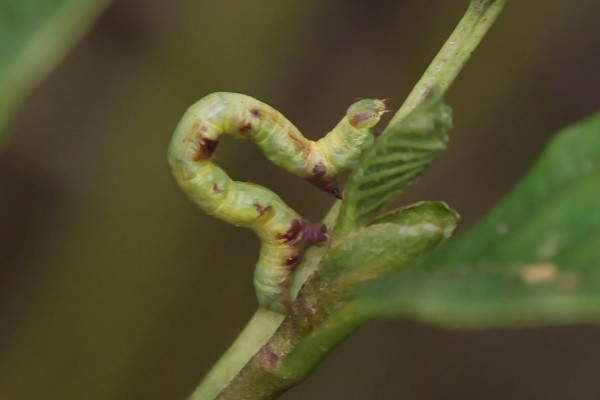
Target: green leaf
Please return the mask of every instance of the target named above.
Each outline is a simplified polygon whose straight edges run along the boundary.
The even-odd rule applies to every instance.
[[[420,175],[446,147],[448,130],[451,124],[451,109],[443,104],[439,91],[433,91],[430,98],[397,124],[387,128],[385,132],[365,154],[349,181],[344,196],[344,200],[336,228],[336,234],[342,235],[357,227],[363,226],[369,219],[387,203],[399,195],[406,186],[414,182]]]
[[[452,234],[459,220],[459,215],[445,203],[436,201],[424,201],[397,209],[384,214],[371,221],[369,225],[385,223],[391,223],[408,226],[426,223],[430,223],[442,226],[446,226],[447,231],[444,233],[447,239]]]
[[[385,276],[411,267],[419,257],[430,252],[450,237],[456,228],[459,218],[457,214],[442,202],[421,202],[395,211],[381,218],[375,223],[346,235],[332,246],[324,258],[321,269],[315,274],[304,296],[316,298],[321,306],[331,298],[336,305],[345,302],[349,293],[353,292],[356,286],[366,281]]]
[[[363,286],[355,305],[368,314],[406,315],[450,326],[475,327],[502,325],[530,325],[584,322],[600,323],[600,113],[582,123],[567,129],[553,140],[537,163],[506,198],[480,223],[421,261],[416,269]]]
[[[364,270],[373,275],[382,275],[380,269],[390,271],[400,266],[404,268],[418,255],[449,238],[456,228],[459,218],[457,214],[442,202],[421,202],[395,211],[379,219],[369,226],[356,231],[346,236],[333,245],[326,257],[324,263],[326,267],[319,272],[320,277],[328,275],[328,268],[335,275],[347,275],[349,271]]]
[[[3,0],[0,7],[0,130],[18,105],[32,88],[48,74],[62,59],[67,52],[80,38],[103,9],[109,4],[109,0]]]

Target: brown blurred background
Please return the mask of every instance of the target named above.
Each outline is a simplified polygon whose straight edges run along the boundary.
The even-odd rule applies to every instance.
[[[10,140],[0,153],[0,400],[185,399],[256,309],[251,280],[259,243],[252,233],[207,217],[184,197],[173,181],[164,158],[171,133],[186,107],[211,91],[243,92],[275,106],[313,139],[329,130],[356,97],[383,97],[396,109],[466,9],[467,1],[211,0],[142,1],[117,0],[57,71],[37,88],[8,127]],[[456,113],[450,148],[428,174],[400,200],[400,204],[425,199],[446,200],[463,215],[463,229],[489,210],[535,159],[553,132],[600,109],[600,3],[596,0],[514,0],[446,97]],[[404,320],[371,322],[338,348],[307,382],[282,397],[288,399],[600,399],[600,328],[582,327],[455,332]],[[318,221],[333,199],[270,165],[250,143],[229,141],[218,150],[217,159],[235,178],[260,182],[275,190],[302,214]]]

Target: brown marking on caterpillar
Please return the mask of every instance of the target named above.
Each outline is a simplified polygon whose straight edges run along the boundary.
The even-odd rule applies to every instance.
[[[297,151],[301,152],[302,156],[306,159],[308,159],[310,155],[311,151],[311,147],[304,141],[299,137],[297,135],[294,131],[290,129],[286,133],[289,138],[294,144],[295,147]]]
[[[352,126],[356,126],[361,122],[365,120],[367,120],[376,116],[374,112],[369,110],[355,115],[350,119],[350,123]]]
[[[313,174],[305,179],[319,188],[324,191],[330,193],[335,197],[342,200],[341,194],[337,181],[333,178],[326,176],[327,170],[324,164],[318,162],[313,169]]]
[[[261,205],[257,203],[254,203],[253,205],[259,214],[259,217],[261,217],[272,210],[272,206],[269,204],[265,205]]]
[[[245,122],[241,124],[240,124],[238,128],[238,133],[245,136],[250,134],[252,130],[252,124],[249,122]]]
[[[210,158],[216,149],[218,145],[218,140],[214,140],[202,137],[201,136],[198,142],[199,146],[198,150],[194,158],[194,161],[199,161],[205,159]]]
[[[290,272],[288,276],[284,281],[280,283],[281,291],[279,295],[279,301],[284,308],[285,308],[288,315],[295,315],[294,304],[290,296],[291,278],[293,270],[288,268]],[[299,260],[298,262],[298,263],[302,260]],[[282,265],[286,265],[285,263]]]
[[[488,0],[479,0],[475,2],[475,6],[474,8],[476,12],[481,13],[484,8],[487,4],[485,3],[488,3]]]
[[[251,108],[249,111],[252,116],[256,118],[260,118],[262,117],[262,113],[260,109],[256,108]]]
[[[319,229],[321,233],[322,233],[328,237],[328,229],[326,225],[322,225]]]
[[[349,121],[352,126],[358,128],[362,122],[375,118],[377,118],[377,122],[381,116],[388,111],[385,106],[385,104],[382,99],[379,103],[381,104],[374,105],[369,109],[359,113],[354,114],[354,113],[351,114],[352,116]]]
[[[192,133],[193,134],[200,133],[204,133],[208,131],[208,127],[206,125],[202,124],[199,122],[194,122],[191,127],[190,129]]]
[[[327,171],[325,165],[324,165],[321,163],[317,163],[313,169],[313,173],[316,175],[323,176],[325,175]]]
[[[284,264],[289,271],[294,271],[295,269],[299,264],[302,260],[302,254],[298,252],[288,257],[284,260]]]
[[[213,192],[217,193],[221,193],[223,192],[223,188],[222,190],[215,182],[212,187]]]
[[[322,230],[306,220],[300,219],[294,219],[291,227],[285,232],[278,235],[278,239],[283,239],[284,243],[294,245],[301,243],[307,245],[317,244],[326,242],[329,238],[327,234],[321,231]]]
[[[298,242],[302,232],[303,227],[306,223],[304,220],[296,219],[292,221],[292,226],[285,232],[281,234],[277,234],[279,239],[283,239],[284,243],[289,243],[294,244]]]

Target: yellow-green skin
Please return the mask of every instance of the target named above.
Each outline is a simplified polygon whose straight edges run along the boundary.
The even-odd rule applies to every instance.
[[[283,313],[290,307],[289,284],[294,267],[300,262],[305,246],[326,242],[329,237],[317,227],[302,218],[271,191],[256,184],[234,181],[210,159],[222,134],[228,134],[234,137],[252,139],[272,162],[292,173],[339,197],[340,193],[334,178],[338,173],[355,165],[363,150],[372,144],[373,137],[369,129],[378,122],[386,107],[381,100],[363,99],[350,106],[346,115],[331,132],[317,142],[308,140],[281,114],[266,104],[243,94],[218,92],[208,95],[191,106],[177,126],[168,151],[168,160],[176,181],[192,201],[207,213],[227,222],[252,229],[261,239],[261,249],[254,277],[255,289],[260,306]]]

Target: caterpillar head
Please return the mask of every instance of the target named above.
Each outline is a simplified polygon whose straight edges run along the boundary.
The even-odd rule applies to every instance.
[[[379,121],[382,115],[387,111],[384,102],[378,99],[361,99],[351,105],[348,109],[346,114],[352,126],[359,129],[367,129],[376,125]]]

